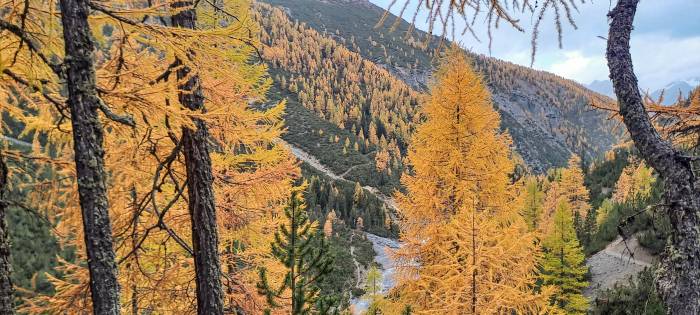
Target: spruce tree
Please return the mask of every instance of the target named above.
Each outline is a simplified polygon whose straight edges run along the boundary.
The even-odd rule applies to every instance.
[[[287,222],[280,225],[278,230],[275,234],[275,239],[271,246],[272,255],[283,264],[287,271],[284,280],[278,289],[272,288],[267,277],[267,269],[261,268],[259,272],[259,281],[257,285],[259,293],[265,296],[270,307],[275,308],[282,307],[277,300],[290,298],[291,302],[289,313],[294,315],[307,314],[330,314],[334,308],[335,300],[329,297],[321,297],[318,284],[324,280],[325,276],[332,272],[333,259],[329,255],[329,249],[322,234],[317,233],[316,227],[308,218],[305,207],[297,191],[293,191],[284,212]],[[268,314],[272,311],[268,308],[264,313]]]
[[[561,308],[568,314],[584,314],[588,308],[588,302],[581,292],[589,284],[584,280],[587,269],[585,265],[585,258],[575,232],[570,206],[566,200],[560,199],[556,210],[548,225],[548,233],[543,241],[544,253],[542,268],[543,284],[556,286],[559,290],[552,296],[551,301],[553,305]]]

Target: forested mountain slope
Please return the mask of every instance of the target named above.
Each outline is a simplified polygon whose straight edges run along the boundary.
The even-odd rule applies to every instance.
[[[351,149],[357,141],[360,153],[388,153],[390,169],[400,163],[397,155],[405,149],[405,142],[417,117],[417,106],[422,93],[429,83],[429,75],[433,67],[435,40],[428,49],[422,48],[424,33],[417,31],[409,38],[404,37],[409,24],[399,19],[395,32],[388,29],[397,19],[391,15],[382,26],[375,28],[384,10],[364,0],[264,0],[273,6],[260,6],[263,28],[263,42],[271,47],[265,50],[265,58],[270,60],[272,73],[281,83],[281,87],[306,108],[354,135],[350,142]],[[502,127],[509,130],[514,140],[517,150],[533,171],[540,172],[550,167],[564,165],[572,152],[589,160],[605,151],[620,138],[620,134],[605,114],[589,107],[590,102],[611,102],[609,98],[593,92],[574,82],[543,71],[538,71],[482,55],[471,54],[476,67],[485,77],[502,118]]]

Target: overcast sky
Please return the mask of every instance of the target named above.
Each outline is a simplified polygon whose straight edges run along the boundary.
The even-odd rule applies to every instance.
[[[635,22],[635,30],[632,36],[632,52],[635,69],[643,89],[655,90],[673,81],[700,77],[700,0],[641,0]],[[604,56],[606,42],[597,36],[607,37],[608,25],[606,15],[610,8],[610,0],[587,0],[585,4],[579,4],[579,12],[573,15],[579,30],[574,30],[569,24],[564,25],[563,49],[558,49],[557,38],[551,15],[543,21],[540,36],[538,52],[534,68],[549,71],[585,84],[595,80],[607,80],[608,72]],[[503,24],[499,29],[495,30],[491,53],[494,57],[529,66],[530,62],[530,32],[532,19],[529,13],[520,17],[521,24],[528,32],[521,33]],[[485,26],[480,18],[476,24],[477,34],[481,39],[481,44],[468,34],[457,39],[467,48],[480,53],[489,54]],[[392,0],[369,0],[385,9]],[[426,30],[424,20],[419,18],[417,22],[419,28]],[[412,0],[412,10],[418,0]],[[404,16],[412,16],[411,12]]]

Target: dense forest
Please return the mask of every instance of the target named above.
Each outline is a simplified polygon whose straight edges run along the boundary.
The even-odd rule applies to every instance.
[[[501,127],[508,130],[513,137],[516,150],[533,170],[543,174],[548,168],[565,166],[571,153],[579,155],[588,163],[622,139],[623,131],[608,119],[608,113],[592,110],[589,104],[606,104],[614,102],[608,98],[589,91],[577,83],[543,71],[538,71],[486,56],[466,51],[473,60],[475,68],[483,75],[490,89],[494,103],[502,117]],[[390,16],[382,25],[377,25],[383,14],[383,9],[364,1],[330,1],[302,0],[296,1],[268,0],[264,2],[275,5],[288,16],[292,23],[297,22],[336,42],[386,70],[419,92],[425,92],[429,84],[429,76],[435,64],[435,51],[441,40],[436,36],[426,43],[427,34],[412,27],[407,21]]]
[[[0,0],[0,314],[695,314],[700,312],[698,207],[700,195],[695,178],[700,87],[670,106],[640,94],[629,58],[629,32],[638,0],[619,0],[611,13],[607,56],[617,101],[598,94],[569,79],[469,51],[445,37],[415,29],[413,24],[363,0],[172,1]],[[568,19],[579,1],[545,0],[542,7],[527,0],[516,0],[512,7],[498,1],[465,0],[416,8],[433,16],[430,27],[474,14],[486,16],[487,27],[520,26],[508,13],[517,9],[539,17],[553,9],[556,24]]]

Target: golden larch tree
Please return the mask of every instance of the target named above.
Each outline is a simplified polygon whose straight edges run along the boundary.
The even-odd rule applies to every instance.
[[[221,272],[225,308],[257,313],[263,299],[255,293],[256,271],[252,266],[268,266],[273,281],[281,281],[281,269],[270,257],[268,248],[293,178],[299,175],[298,166],[287,149],[277,141],[281,135],[284,104],[266,104],[265,95],[271,83],[264,65],[253,58],[258,34],[247,0],[226,0],[197,3],[197,29],[176,28],[168,24],[169,17],[192,6],[173,8],[176,1],[90,1],[89,24],[95,44],[95,82],[101,102],[99,121],[104,127],[105,168],[108,175],[107,187],[122,306],[131,312],[192,313],[196,309],[191,227],[186,196],[188,179],[182,153],[183,129],[195,129],[194,121],[207,126],[211,158],[211,176],[216,207],[217,225],[207,228],[218,229]],[[18,183],[19,188],[28,192],[27,204],[50,213],[62,246],[75,249],[77,259],[60,261],[61,278],[49,277],[56,290],[55,295],[33,295],[24,301],[22,311],[30,313],[53,313],[91,308],[88,271],[85,267],[85,247],[77,194],[70,122],[62,92],[64,82],[50,61],[63,59],[60,21],[56,1],[29,1],[24,37],[0,35],[0,110],[23,127],[17,135],[36,139],[31,152],[8,152],[7,157],[25,158],[51,165],[53,174],[37,189],[36,183]],[[190,92],[181,86],[196,75],[206,111],[192,110],[181,104],[181,96]],[[23,10],[15,1],[0,2],[4,22],[21,25]],[[185,68],[190,70],[181,76],[175,73]],[[16,62],[4,57],[17,54]]]
[[[562,171],[561,180],[559,183],[559,192],[562,197],[566,198],[571,208],[572,214],[577,215],[581,218],[585,217],[590,209],[589,196],[589,192],[587,188],[584,184],[584,174],[581,168],[581,159],[576,155],[572,155],[568,162],[567,168]]]
[[[656,180],[653,174],[653,170],[644,163],[646,162],[632,158],[621,174],[616,183],[614,192],[612,198],[616,203],[622,203],[634,200],[638,198],[646,198],[650,196],[652,191],[652,188]]]
[[[426,121],[417,127],[408,151],[408,162],[412,169],[401,178],[407,192],[396,194],[400,217],[401,239],[404,244],[395,254],[399,263],[397,292],[402,303],[410,304],[415,312],[421,314],[484,314],[514,312],[525,313],[545,310],[550,289],[546,287],[537,293],[534,289],[540,252],[532,232],[518,212],[522,205],[518,184],[513,184],[509,175],[514,169],[510,148],[511,140],[508,134],[499,131],[500,117],[493,107],[491,97],[480,76],[473,71],[469,60],[460,52],[452,50],[442,60],[431,89],[431,98],[423,109]]]

